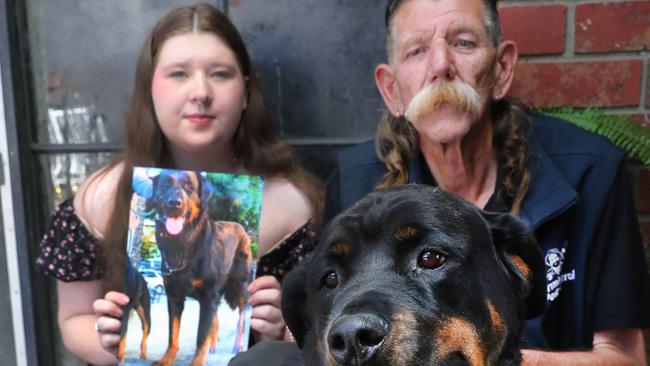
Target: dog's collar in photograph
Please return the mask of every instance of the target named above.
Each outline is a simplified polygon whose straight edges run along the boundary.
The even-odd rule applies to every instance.
[[[186,268],[189,264],[189,261],[186,257],[181,263],[181,265],[175,268],[170,268],[166,261],[164,257],[162,259],[161,268],[161,272],[163,276],[167,276],[175,272],[181,271],[182,270]]]

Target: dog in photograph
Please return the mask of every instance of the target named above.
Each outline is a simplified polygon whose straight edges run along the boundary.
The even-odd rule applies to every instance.
[[[131,310],[135,310],[141,322],[142,330],[142,335],[140,347],[140,359],[147,360],[147,349],[146,345],[151,326],[150,302],[150,296],[147,284],[143,277],[131,263],[127,258],[125,269],[125,292],[129,298],[128,304],[122,308],[123,312],[121,319],[121,327],[120,331],[121,337],[118,350],[118,358],[120,361],[124,360],[127,335],[127,327]]]
[[[533,237],[522,223],[512,215],[484,212],[459,197],[428,186],[408,185],[393,189],[371,193],[332,220],[325,229],[318,247],[312,258],[290,273],[283,283],[282,308],[283,316],[300,349],[306,365],[389,365],[393,366],[436,365],[467,365],[471,366],[518,365],[521,359],[519,348],[525,318],[539,315],[545,307],[545,270],[542,255]]]
[[[241,223],[213,220],[209,217],[207,203],[212,193],[210,182],[196,172],[162,170],[150,180],[150,186],[138,182],[138,189],[146,198],[146,211],[155,211],[156,242],[161,253],[163,280],[168,303],[169,323],[169,343],[165,355],[153,365],[172,365],[177,354],[181,318],[186,296],[197,299],[200,305],[200,311],[195,353],[191,365],[204,365],[208,353],[216,347],[219,329],[217,309],[222,296],[232,309],[238,308],[240,314],[235,345],[237,350],[243,349],[244,341],[243,313],[248,297],[247,286],[252,268],[252,253],[249,237]]]

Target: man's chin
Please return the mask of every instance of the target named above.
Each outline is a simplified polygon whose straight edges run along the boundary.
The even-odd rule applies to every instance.
[[[429,143],[438,144],[445,144],[462,140],[467,134],[471,126],[474,122],[474,119],[466,114],[446,107],[444,110],[440,110],[428,116],[422,118],[417,122],[413,124],[421,139],[426,138]]]

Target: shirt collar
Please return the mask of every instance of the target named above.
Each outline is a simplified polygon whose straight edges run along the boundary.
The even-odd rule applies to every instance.
[[[524,199],[519,217],[529,225],[532,229],[536,229],[543,223],[567,210],[577,201],[577,193],[571,185],[564,177],[553,163],[537,140],[531,135],[529,139],[530,156],[528,165],[531,173],[531,182],[527,193]]]

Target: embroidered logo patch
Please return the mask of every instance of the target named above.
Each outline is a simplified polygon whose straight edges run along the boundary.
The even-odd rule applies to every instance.
[[[567,281],[571,281],[575,280],[575,269],[573,269],[567,273],[562,273],[565,255],[565,248],[560,249],[554,248],[549,250],[548,250],[545,256],[545,261],[547,268],[546,272],[547,282],[547,301],[551,302],[558,297],[563,283]]]

